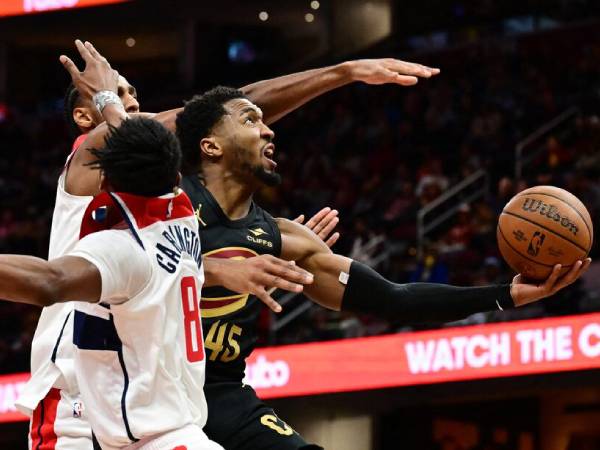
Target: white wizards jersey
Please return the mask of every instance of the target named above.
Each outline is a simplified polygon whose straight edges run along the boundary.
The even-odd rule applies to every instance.
[[[37,405],[46,395],[50,388],[55,387],[68,390],[73,393],[77,392],[73,370],[72,326],[71,313],[73,309],[73,303],[59,303],[52,306],[43,308],[38,323],[33,339],[31,353],[31,371],[32,377],[25,387],[15,405],[25,414],[30,415]],[[79,232],[84,212],[93,197],[89,196],[74,196],[65,191],[66,169],[59,177],[51,228],[49,252],[49,259],[61,257],[73,249],[79,239]],[[75,152],[87,135],[82,135],[74,142],[73,151],[67,160],[67,165]]]
[[[80,391],[92,429],[103,450],[120,449],[155,436],[193,424],[203,427],[208,415],[203,391],[205,364],[199,302],[203,276],[198,225],[190,200],[182,190],[175,194],[154,198],[139,197],[127,194],[102,193],[87,208],[81,230],[82,239],[69,254],[87,259],[98,268],[102,279],[102,292],[99,304],[75,303],[74,318],[75,370]]]

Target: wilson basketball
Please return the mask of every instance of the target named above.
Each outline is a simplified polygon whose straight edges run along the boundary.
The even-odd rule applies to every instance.
[[[566,272],[578,260],[586,258],[591,248],[593,240],[593,227],[590,215],[581,201],[566,190],[551,186],[538,186],[524,190],[512,198],[504,208],[500,216],[497,231],[497,238],[500,251],[508,265],[517,272],[528,278],[539,280],[547,278],[556,264],[562,264],[562,273]]]

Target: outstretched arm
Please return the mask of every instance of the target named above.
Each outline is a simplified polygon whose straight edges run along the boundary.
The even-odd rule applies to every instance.
[[[403,86],[411,86],[417,83],[419,78],[429,78],[440,73],[439,69],[390,58],[368,59],[349,61],[337,65],[300,72],[257,82],[240,88],[243,93],[263,110],[265,124],[271,124],[313,99],[333,90],[354,82],[362,82],[373,85],[390,84],[395,84]],[[147,115],[160,122],[170,130],[175,132],[175,118],[182,108]]]
[[[577,262],[567,274],[559,278],[560,266],[556,266],[548,279],[539,284],[524,283],[520,276],[515,277],[511,285],[496,285],[480,287],[460,287],[430,283],[395,284],[385,279],[371,268],[345,257],[333,253],[314,234],[295,223],[282,219],[277,219],[282,235],[282,258],[296,260],[298,265],[314,274],[314,282],[305,288],[304,293],[315,302],[331,309],[375,314],[383,317],[410,322],[446,322],[460,319],[474,313],[508,307],[521,306],[549,296],[572,283],[586,271],[591,259]]]
[[[405,86],[411,86],[417,83],[419,78],[429,78],[440,73],[439,69],[390,58],[368,59],[349,61],[336,65],[295,73],[253,83],[240,88],[243,93],[263,110],[265,123],[271,124],[313,99],[330,91],[354,82],[362,82],[373,85],[394,84]],[[154,115],[154,118],[173,131],[175,130],[175,117],[183,108],[179,108]]]
[[[298,267],[292,262],[282,260],[271,255],[261,255],[243,260],[238,260],[209,257],[204,259],[205,286],[223,286],[232,291],[242,293],[248,293],[256,296],[274,312],[281,312],[282,308],[271,296],[271,288],[276,288],[298,293],[302,292],[306,285],[312,283],[313,275]]]
[[[66,256],[52,261],[48,261],[35,257],[20,255],[0,255],[0,298],[15,302],[32,304],[40,306],[48,306],[54,303],[73,300],[95,302],[100,299],[102,282],[100,273],[95,266],[83,258],[72,256]]]
[[[381,84],[398,84],[404,86],[410,86],[416,84],[419,78],[429,78],[439,73],[439,69],[432,68],[417,64],[390,58],[382,59],[369,59],[350,61],[336,65],[323,68],[309,70],[254,83],[240,88],[246,95],[263,110],[265,123],[270,124],[274,122],[313,99],[339,87],[358,81],[376,85]]]

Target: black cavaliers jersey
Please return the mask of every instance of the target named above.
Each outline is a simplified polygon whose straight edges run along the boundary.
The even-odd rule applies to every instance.
[[[206,383],[225,381],[240,381],[244,378],[245,360],[254,348],[257,338],[257,324],[263,303],[255,296],[233,292],[220,286],[202,288],[201,306],[207,365],[206,376]],[[243,259],[265,254],[280,255],[281,247],[281,237],[280,232],[272,216],[252,202],[248,216],[238,220],[229,220],[213,196],[200,182],[197,175],[183,178],[182,187],[190,198],[195,209],[199,224],[203,257]]]

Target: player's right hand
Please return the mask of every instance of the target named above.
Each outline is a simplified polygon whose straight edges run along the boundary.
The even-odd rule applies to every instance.
[[[116,70],[112,69],[107,59],[100,54],[90,42],[83,43],[79,40],[75,40],[75,44],[81,56],[85,62],[85,67],[82,73],[72,60],[65,55],[61,55],[59,59],[71,76],[73,82],[80,95],[91,98],[97,93],[101,91],[111,91],[118,94],[118,86],[119,74]]]
[[[361,81],[365,83],[373,85],[390,84],[397,84],[405,86],[411,86],[417,83],[419,78],[429,78],[440,73],[439,69],[391,58],[383,58],[379,59],[366,59],[350,61],[344,63],[349,67],[351,78],[355,81]]]
[[[274,289],[281,289],[296,293],[302,292],[304,285],[313,283],[313,275],[297,266],[293,261],[286,261],[271,255],[262,255],[242,260],[221,260],[218,264],[226,264],[219,272],[220,284],[230,290],[241,293],[249,293],[256,296],[274,312],[281,312],[282,308],[270,295]]]
[[[561,264],[555,265],[551,274],[546,280],[538,283],[534,283],[524,280],[521,274],[515,276],[511,285],[510,292],[512,298],[514,302],[515,306],[522,306],[552,295],[579,279],[587,270],[591,263],[591,257],[575,262],[571,268],[566,274],[559,276],[561,269]]]

